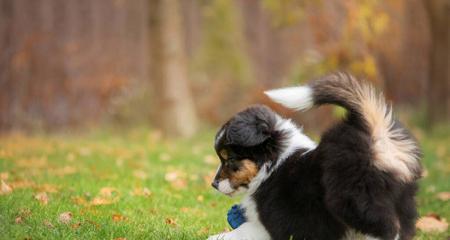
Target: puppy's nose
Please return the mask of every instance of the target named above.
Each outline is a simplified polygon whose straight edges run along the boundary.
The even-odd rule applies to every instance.
[[[214,180],[211,185],[213,185],[211,186],[215,188],[218,189],[219,183],[219,181],[218,180]]]

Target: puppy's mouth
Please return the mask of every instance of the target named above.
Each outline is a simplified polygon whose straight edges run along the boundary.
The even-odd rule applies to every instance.
[[[242,186],[237,188],[237,189],[233,187],[232,186],[229,180],[230,179],[225,179],[213,185],[218,191],[230,197],[233,197],[241,193],[245,192],[246,188],[242,187]]]

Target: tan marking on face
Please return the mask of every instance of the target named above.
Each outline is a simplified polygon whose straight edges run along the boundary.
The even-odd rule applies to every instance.
[[[228,160],[228,153],[226,149],[221,149],[219,153],[222,158],[226,160],[227,158]]]
[[[249,184],[253,178],[257,175],[259,169],[258,168],[256,164],[250,160],[246,159],[245,159],[241,161],[241,165],[239,169],[239,170],[234,173],[230,176],[230,181],[233,186],[237,187],[244,184]]]

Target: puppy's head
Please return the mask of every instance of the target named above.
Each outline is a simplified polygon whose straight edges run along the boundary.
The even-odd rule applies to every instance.
[[[215,149],[220,159],[221,163],[212,184],[215,188],[226,195],[233,196],[247,191],[251,182],[255,178],[262,167],[273,161],[277,158],[280,133],[275,130],[275,125],[277,121],[277,115],[266,106],[256,105],[238,113],[225,123],[216,135],[215,144]]]

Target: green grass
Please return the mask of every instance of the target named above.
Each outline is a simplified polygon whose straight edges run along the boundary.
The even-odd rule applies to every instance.
[[[209,235],[217,233],[229,228],[225,218],[227,209],[237,200],[219,194],[210,187],[210,180],[217,166],[212,145],[213,133],[202,133],[193,140],[162,141],[157,133],[142,129],[125,133],[101,133],[87,135],[27,136],[15,134],[0,137],[0,168],[1,178],[14,189],[11,193],[0,195],[0,239],[163,239],[205,239]],[[421,214],[435,213],[450,221],[450,209],[449,204],[436,198],[437,193],[450,190],[449,174],[450,170],[450,139],[449,134],[420,137],[425,153],[424,163],[429,174],[421,182],[421,188],[418,199]],[[432,234],[419,232],[417,239],[446,239],[450,233]],[[63,223],[58,219],[62,212],[73,213],[69,223]],[[40,192],[46,192],[49,202],[45,205],[34,197]],[[140,194],[145,187],[151,191],[150,197]],[[111,193],[102,194],[102,189]]]

